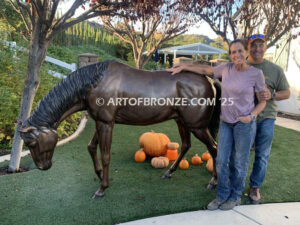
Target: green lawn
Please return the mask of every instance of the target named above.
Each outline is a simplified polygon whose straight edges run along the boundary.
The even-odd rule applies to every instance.
[[[200,167],[192,166],[186,171],[178,169],[173,175],[171,179],[166,180],[160,179],[166,169],[155,169],[151,167],[149,160],[143,163],[134,163],[134,154],[138,147],[138,138],[144,132],[152,130],[166,133],[172,141],[180,141],[175,121],[170,121],[157,125],[144,127],[115,125],[110,168],[110,187],[106,190],[104,198],[92,201],[91,197],[100,185],[94,173],[92,162],[86,148],[94,128],[94,123],[90,122],[81,136],[71,143],[56,149],[54,156],[52,168],[48,171],[30,170],[29,172],[10,175],[0,176],[0,224],[23,224],[39,225],[54,224],[113,224],[148,217],[180,212],[203,209],[210,201],[216,197],[216,190],[206,190],[205,187],[211,176],[203,163]],[[262,189],[263,203],[300,201],[300,136],[298,132],[282,128],[276,127],[275,138],[269,163],[267,178]],[[203,153],[206,149],[203,144],[194,138],[192,138],[192,147],[187,155],[188,161],[196,153]],[[22,165],[28,165],[33,164],[30,156],[22,159]],[[241,203],[249,204],[246,195]],[[0,167],[6,166],[8,162],[0,163]],[[251,152],[251,165],[253,160],[253,152]],[[247,186],[245,192],[249,191]]]

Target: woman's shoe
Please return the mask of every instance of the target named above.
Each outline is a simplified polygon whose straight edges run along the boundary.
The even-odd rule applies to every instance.
[[[241,201],[239,200],[235,201],[227,200],[227,201],[220,205],[219,209],[224,210],[230,210],[234,208],[236,206],[240,205],[241,203]]]
[[[219,208],[225,201],[224,199],[224,201],[220,201],[216,199],[215,199],[209,203],[207,207],[208,210],[215,210]]]

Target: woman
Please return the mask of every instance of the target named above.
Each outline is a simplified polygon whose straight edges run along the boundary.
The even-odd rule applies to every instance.
[[[247,53],[246,48],[241,40],[235,40],[229,44],[229,54],[232,62],[214,67],[202,65],[192,65],[178,64],[167,70],[173,74],[179,73],[184,70],[199,74],[203,74],[217,78],[222,78],[222,93],[221,120],[219,133],[218,154],[216,160],[216,168],[218,179],[217,194],[217,198],[207,205],[208,210],[214,210],[219,208],[223,210],[228,210],[240,204],[242,191],[244,189],[248,166],[250,149],[254,140],[256,125],[256,117],[265,107],[267,101],[260,101],[255,107],[254,100],[254,91],[257,95],[264,91],[265,87],[264,77],[262,71],[253,67],[248,65],[246,61]]]

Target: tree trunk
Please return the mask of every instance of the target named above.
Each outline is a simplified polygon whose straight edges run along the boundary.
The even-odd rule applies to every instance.
[[[29,55],[27,69],[27,75],[24,86],[18,120],[15,132],[12,146],[10,163],[8,168],[9,172],[17,172],[19,169],[21,154],[23,145],[23,141],[20,136],[19,130],[22,124],[29,116],[31,111],[34,98],[40,82],[39,74],[40,72],[41,66],[45,58],[48,47],[49,47],[50,41],[46,39],[46,32],[43,33],[42,26],[37,24],[33,33],[30,47],[29,51]]]
[[[142,60],[142,56],[140,52],[139,52],[136,57],[135,59],[136,67],[137,69],[142,70],[143,69]]]

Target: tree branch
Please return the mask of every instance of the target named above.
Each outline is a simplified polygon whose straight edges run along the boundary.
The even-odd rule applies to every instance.
[[[19,13],[22,19],[26,29],[29,34],[30,30],[30,29],[27,21],[25,17],[23,12],[19,6],[19,1],[17,0],[17,5],[14,4],[12,0],[9,0],[10,3],[14,10],[18,13]]]
[[[17,27],[13,24],[5,14],[3,11],[3,9],[0,9],[0,13],[4,18],[7,22],[8,24],[14,28],[16,32],[20,33],[21,35],[24,39],[25,40],[29,42],[31,40],[29,39],[28,39],[26,35]]]
[[[34,22],[31,11],[30,10],[29,6],[25,5],[24,3],[19,1],[20,0],[16,0],[18,5],[26,11],[29,17],[31,22],[30,26],[30,29],[32,29],[32,25],[31,24],[34,23]]]
[[[42,17],[43,19],[41,12],[43,11],[42,4],[40,0],[30,0],[31,3],[33,7],[32,8],[32,15],[36,14],[34,13],[36,12],[38,16],[41,20],[42,22]]]
[[[55,15],[58,7],[59,1],[60,0],[53,0],[53,4],[51,12],[49,19],[47,23],[48,28],[50,28],[52,26]]]
[[[62,24],[73,15],[74,15],[75,12],[77,8],[81,5],[82,5],[84,0],[76,0],[72,5],[68,11],[63,15],[59,18],[53,26],[54,31],[55,29],[59,30],[59,27],[63,25]]]

